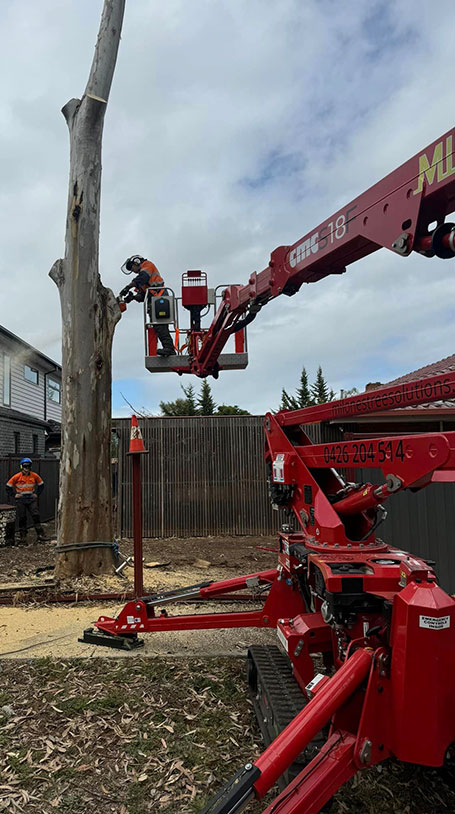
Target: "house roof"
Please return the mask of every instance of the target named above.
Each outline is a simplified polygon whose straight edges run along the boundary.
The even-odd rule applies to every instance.
[[[420,379],[455,371],[455,354],[454,354],[443,359],[420,368],[405,375],[389,382],[385,386],[410,382]],[[393,414],[419,410],[449,410],[455,412],[455,399],[450,399],[427,403],[416,406],[409,406],[392,410]]]
[[[31,352],[39,357],[56,370],[61,372],[61,366],[56,362],[32,346],[10,331],[3,326],[0,325],[0,333],[9,338],[20,344],[22,347],[26,348]]]
[[[455,399],[450,399],[381,411],[357,416],[351,420],[357,423],[364,424],[372,421],[376,422],[380,419],[389,422],[395,421],[400,417],[406,421],[410,419],[420,421],[437,420],[455,420]],[[378,383],[373,386],[367,386],[368,391],[410,382],[455,371],[455,354],[420,368],[386,383]],[[330,423],[337,424],[346,423],[346,419],[333,419]]]
[[[49,428],[49,422],[19,411],[17,410],[6,407],[0,407],[0,418],[7,418],[14,421],[18,421],[23,423],[30,424],[47,429]]]

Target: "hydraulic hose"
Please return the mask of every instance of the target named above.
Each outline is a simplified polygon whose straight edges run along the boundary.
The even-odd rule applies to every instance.
[[[248,314],[237,322],[230,331],[230,334],[234,334],[248,325],[255,319],[257,314],[261,310],[262,306],[261,305],[255,306],[255,310],[250,310]]]

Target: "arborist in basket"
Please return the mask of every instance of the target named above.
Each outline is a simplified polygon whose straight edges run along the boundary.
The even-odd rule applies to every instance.
[[[44,483],[40,476],[36,473],[31,471],[32,462],[30,458],[23,458],[20,462],[20,472],[12,476],[6,484],[6,488],[9,495],[15,498],[20,542],[25,543],[27,534],[27,512],[31,515],[37,536],[38,543],[46,540],[41,524],[38,506],[38,497],[44,488]]]
[[[155,297],[167,296],[168,292],[164,285],[164,281],[154,263],[138,255],[134,255],[126,260],[120,269],[126,274],[132,273],[136,275],[132,281],[120,291],[119,298],[120,307],[134,300],[143,302],[148,291]],[[161,356],[170,356],[176,353],[171,335],[167,324],[155,325],[153,327],[163,347],[157,350],[157,354]],[[132,288],[136,289],[136,294],[132,293]]]

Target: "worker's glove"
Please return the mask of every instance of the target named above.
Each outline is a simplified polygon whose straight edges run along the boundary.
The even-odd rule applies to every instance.
[[[128,293],[130,289],[129,290],[129,286],[126,286],[124,289],[123,288],[119,294],[119,297],[124,298]]]
[[[123,301],[125,304],[129,303],[136,298],[134,296],[130,291],[126,296],[123,297]]]
[[[38,495],[35,493],[34,493],[30,496],[32,497],[32,501],[35,502],[38,500]]]

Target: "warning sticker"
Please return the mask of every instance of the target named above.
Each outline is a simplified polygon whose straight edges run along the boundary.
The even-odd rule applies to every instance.
[[[273,463],[273,482],[284,483],[284,454],[277,454],[275,459]]]
[[[279,641],[283,647],[286,653],[288,652],[288,641],[285,636],[281,629],[277,625],[277,636]]]
[[[439,630],[451,627],[450,626],[450,616],[436,617],[423,615],[419,615],[419,627],[424,628],[435,630]]]

